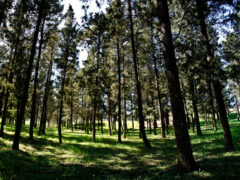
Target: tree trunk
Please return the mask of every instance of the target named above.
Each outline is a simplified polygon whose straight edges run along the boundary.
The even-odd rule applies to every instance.
[[[45,19],[43,19],[43,21],[41,29],[41,37],[39,45],[38,54],[37,63],[36,61],[35,69],[34,86],[32,98],[31,116],[30,120],[29,137],[30,140],[33,140],[33,131],[35,120],[36,109],[37,97],[38,80],[39,67],[41,58],[42,49],[43,41],[44,29]]]
[[[108,95],[108,122],[109,130],[109,134],[112,135],[111,126],[111,106],[110,93]]]
[[[204,112],[205,126],[206,129],[207,125],[207,121],[208,117],[207,119],[207,113],[206,104],[204,104]]]
[[[239,122],[240,119],[240,114],[239,109],[238,100],[237,96],[235,96],[235,100],[236,106],[237,118]]]
[[[95,92],[94,97],[95,102],[94,104],[93,113],[92,126],[93,140],[92,138],[93,142],[96,142],[96,115],[97,111],[98,99],[97,101],[98,96],[98,92]],[[97,59],[96,57],[97,61],[97,72],[96,72],[98,75],[99,67],[99,63],[100,47],[100,35],[98,35],[98,40]],[[96,76],[95,84],[97,88],[98,87],[99,79],[98,81],[98,76]]]
[[[88,112],[87,116],[87,120],[86,124],[87,128],[86,131],[88,135],[89,133],[89,124],[90,116],[91,112],[90,114],[91,109],[90,111],[90,106],[88,103],[87,106],[88,111],[86,112]]]
[[[39,130],[38,134],[41,135],[42,133],[45,134],[45,130],[47,118],[47,110],[48,102],[48,98],[50,87],[52,71],[53,61],[53,56],[54,56],[53,52],[54,46],[51,47],[52,52],[51,54],[51,58],[48,69],[46,82],[45,85],[45,90],[43,100],[42,110],[41,114],[41,118],[40,123]]]
[[[119,41],[117,38],[117,55],[118,61],[117,59],[118,69],[118,73],[117,71],[118,75],[118,142],[121,143],[121,126],[122,128],[121,121],[121,65],[120,54]]]
[[[127,128],[127,115],[126,110],[127,112],[126,105],[126,96],[125,92],[126,94],[125,89],[125,78],[123,78],[124,80],[123,79],[124,85],[123,84],[124,88],[122,89],[124,89],[124,93],[123,106],[124,119],[123,122],[123,128],[124,140],[126,138]]]
[[[131,93],[131,107],[132,121],[132,132],[134,135],[134,117],[133,104],[133,96]]]
[[[157,97],[158,107],[158,112],[161,123],[162,137],[164,138],[166,137],[165,132],[165,125],[163,109],[161,99],[162,99],[160,91],[160,86],[158,70],[157,64],[157,60],[155,54],[155,48],[153,36],[153,26],[151,22],[151,50],[152,56],[154,63],[155,82],[155,86],[157,93],[158,99]]]
[[[60,104],[59,108],[60,107],[59,117],[58,126],[58,130],[59,142],[61,145],[62,141],[62,130],[61,132],[62,127],[62,123],[63,109],[64,93],[65,84],[67,71],[68,61],[69,55],[69,51],[68,46],[66,50],[64,69],[63,72],[62,81],[60,93]]]
[[[207,81],[207,85],[209,93],[209,103],[212,119],[212,125],[215,132],[217,131],[217,127],[215,115],[215,111],[213,101],[213,97],[211,85],[210,81]]]
[[[230,129],[226,112],[226,108],[224,102],[222,92],[222,86],[219,80],[212,80],[211,78],[213,85],[213,87],[215,95],[218,111],[220,115],[220,118],[222,125],[225,141],[226,147],[228,150],[232,150],[234,148],[233,144],[232,137]],[[202,0],[197,0],[196,3],[198,15],[198,19],[200,24],[202,36],[202,38],[206,52],[207,55],[206,60],[209,63],[210,67],[213,62],[213,59],[214,55],[210,44],[207,32],[207,28],[206,26],[204,12],[202,12],[206,9],[205,5],[206,6],[205,2],[201,1]],[[207,72],[210,73],[209,76],[211,73],[211,72]]]
[[[198,169],[198,165],[195,161],[193,155],[189,136],[187,127],[183,101],[180,87],[179,76],[177,67],[175,54],[170,24],[168,8],[167,0],[157,0],[159,22],[161,33],[161,39],[163,51],[163,55],[165,60],[166,74],[168,82],[168,88],[170,96],[173,116],[173,123],[175,131],[176,140],[178,153],[178,167],[180,171],[184,173],[187,172],[191,172]]]
[[[192,132],[196,131],[195,130],[195,119],[192,113],[191,113],[190,117],[191,115],[192,125]]]
[[[2,119],[0,133],[0,137],[4,137],[4,127],[6,123],[6,119],[8,108],[8,100],[9,96],[10,92],[9,94],[9,90],[7,87],[6,92],[6,94],[4,100],[4,105]]]
[[[70,109],[70,123],[71,131],[73,131],[73,94],[71,91],[71,96]]]
[[[166,122],[166,126],[167,134],[169,134],[169,113],[167,108],[165,112],[166,113],[165,116]]]
[[[8,109],[8,101],[10,93],[9,87],[6,87],[6,95],[5,92],[5,88],[3,88],[3,90],[1,94],[2,96],[0,107],[0,115],[2,115],[2,120],[0,134],[1,137],[4,137],[4,126],[6,122],[6,120]],[[10,63],[11,70],[10,68],[9,76],[7,78],[8,83],[11,84],[14,76],[14,72],[13,72],[15,64],[17,54],[19,45],[20,37],[20,33],[22,28],[21,25],[18,29],[18,33],[17,38],[15,44],[13,58],[11,60],[11,65]],[[4,101],[3,114],[2,113],[2,107],[3,99],[4,97]],[[23,19],[23,16],[20,18]],[[5,94],[5,98],[4,96]]]
[[[103,120],[102,113],[100,117],[101,119],[101,132],[103,135]]]
[[[6,87],[6,92],[4,100],[4,106],[3,108],[2,119],[0,133],[0,137],[4,137],[4,127],[6,123],[6,121],[8,110],[8,101],[10,93],[9,87]],[[9,76],[7,80],[10,86],[11,82],[12,84],[13,76],[13,72],[14,71],[10,70]],[[12,68],[13,67],[15,59],[16,58],[14,58],[11,63]]]
[[[157,119],[155,113],[154,114],[153,127],[154,136],[155,135],[157,135]],[[155,109],[154,98],[153,92],[152,94],[152,105],[153,109]],[[165,116],[164,115],[164,117],[165,117]]]
[[[197,105],[197,101],[195,95],[195,91],[194,82],[192,78],[190,77],[188,77],[189,84],[189,88],[191,96],[192,103],[194,114],[194,122],[196,123],[197,135],[200,136],[202,135],[202,133],[200,125],[198,112]]]
[[[5,93],[5,88],[2,87],[2,90],[0,94],[0,116],[2,113],[2,107]]]
[[[142,103],[142,99],[141,84],[140,84],[138,68],[137,61],[137,53],[135,47],[134,31],[133,27],[132,10],[131,4],[131,0],[128,0],[128,14],[130,25],[131,36],[132,52],[134,67],[135,76],[136,82],[137,95],[138,101],[138,111],[139,115],[140,131],[141,132],[143,141],[146,147],[151,147],[151,146],[148,140],[145,132],[144,119]]]
[[[39,5],[39,10],[37,22],[34,34],[30,56],[26,74],[26,76],[24,84],[24,88],[22,93],[22,97],[20,101],[20,111],[17,116],[15,127],[15,132],[13,144],[12,149],[18,150],[19,148],[20,135],[23,121],[24,119],[25,111],[28,98],[28,94],[30,79],[31,81],[32,68],[36,51],[36,46],[37,44],[40,27],[41,22],[42,20],[42,16],[43,12],[42,12],[44,8],[45,0],[42,0],[40,6]]]

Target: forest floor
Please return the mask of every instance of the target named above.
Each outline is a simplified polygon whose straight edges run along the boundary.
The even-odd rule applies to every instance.
[[[230,124],[234,142],[235,150],[230,152],[226,152],[224,146],[224,141],[221,126],[215,134],[210,125],[205,128],[202,121],[203,136],[199,137],[190,130],[191,140],[194,156],[196,160],[201,167],[199,171],[182,176],[177,173],[176,146],[173,130],[172,129],[166,139],[160,138],[160,131],[157,135],[147,134],[152,146],[152,149],[146,149],[141,141],[138,137],[138,132],[132,133],[130,129],[127,137],[120,145],[117,141],[117,132],[112,136],[108,135],[108,131],[106,127],[103,136],[98,130],[96,143],[92,143],[92,135],[79,130],[72,131],[63,128],[63,144],[58,143],[57,129],[47,129],[46,135],[40,137],[35,134],[35,142],[28,141],[28,126],[23,127],[20,149],[20,151],[13,151],[11,148],[13,137],[14,125],[6,125],[6,134],[4,139],[0,138],[0,179],[22,179],[26,180],[45,179],[108,179],[207,179],[236,179],[240,177],[240,122],[237,121],[235,115],[230,115]]]

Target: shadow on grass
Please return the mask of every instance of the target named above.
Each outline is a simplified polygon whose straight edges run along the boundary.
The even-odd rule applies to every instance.
[[[91,143],[92,139],[91,135],[87,135],[82,132],[78,131],[73,132],[64,130],[63,137],[63,144],[58,144],[56,131],[48,129],[47,134],[41,138],[36,136],[35,141],[31,141],[25,136],[21,138],[21,143],[28,147],[32,147],[35,153],[29,152],[7,150],[1,151],[1,147],[10,148],[5,142],[0,140],[0,169],[3,179],[182,179],[199,179],[206,178],[210,179],[235,178],[240,177],[240,173],[238,170],[240,166],[240,161],[239,150],[235,150],[229,155],[225,157],[225,153],[223,136],[221,130],[215,133],[209,129],[203,129],[204,136],[199,137],[195,135],[191,135],[192,146],[197,160],[201,167],[201,171],[188,174],[182,177],[177,174],[176,161],[176,143],[171,131],[170,138],[161,139],[159,133],[157,136],[149,135],[149,139],[153,147],[150,150],[145,148],[141,140],[137,140],[138,133],[137,130],[134,134],[130,131],[126,140],[119,144],[116,137],[107,135],[97,136],[97,143]],[[240,136],[239,121],[231,121],[231,128],[234,142],[236,147],[240,145],[238,141]],[[7,132],[5,139],[11,141],[13,140],[13,135]],[[22,133],[28,133],[28,129],[24,128]],[[7,131],[12,131],[12,127],[7,127]],[[45,150],[50,152],[44,155]]]
[[[135,153],[130,150],[125,150],[121,148],[105,147],[95,147],[87,145],[71,144],[66,143],[59,146],[56,142],[50,145],[57,149],[71,151],[76,154],[83,155],[82,162],[75,164],[66,164],[59,158],[39,155],[39,156],[34,155],[21,151],[12,151],[14,150],[0,152],[0,171],[2,172],[2,176],[7,179],[63,179],[68,178],[73,179],[77,178],[88,179],[92,179],[95,177],[98,179],[110,179],[118,177],[117,179],[133,179],[138,177],[142,178],[149,177],[156,179],[164,172],[156,169],[155,165],[150,162],[146,159],[142,159],[143,156],[147,156],[149,155],[154,156],[153,159],[162,159],[166,164],[168,160],[175,162],[175,157],[171,155],[173,152],[169,151],[167,153],[159,148],[153,148],[149,150],[143,150],[144,148],[139,152]],[[93,164],[89,165],[87,164],[91,161]]]

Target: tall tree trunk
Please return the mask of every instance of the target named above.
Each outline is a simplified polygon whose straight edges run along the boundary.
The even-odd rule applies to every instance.
[[[58,107],[60,107],[58,126],[58,130],[59,142],[61,145],[62,141],[62,130],[61,132],[62,124],[63,109],[64,93],[65,95],[64,91],[66,78],[67,72],[68,61],[69,55],[69,51],[68,46],[66,50],[64,69],[63,72],[62,81],[60,93],[60,106]]]
[[[33,127],[36,128],[39,120],[37,119],[39,119],[39,115],[40,103],[42,101],[38,100],[37,105],[36,118],[35,118]]]
[[[101,119],[101,132],[103,135],[103,118],[102,113],[100,117]]]
[[[131,92],[131,107],[132,121],[132,133],[134,133],[134,117],[133,104],[133,96]]]
[[[176,140],[178,153],[178,167],[181,172],[189,172],[199,169],[198,165],[195,161],[193,155],[189,136],[187,127],[183,101],[180,87],[179,76],[177,67],[175,54],[170,24],[168,7],[167,0],[157,0],[159,22],[161,33],[161,39],[163,51],[163,55],[165,60],[166,74],[168,82],[168,88],[170,96],[173,118],[173,123],[175,131]]]
[[[4,87],[2,93],[2,98],[0,108],[0,115],[2,115],[2,120],[0,134],[1,137],[4,137],[4,126],[6,122],[7,115],[8,109],[8,101],[10,93],[9,87],[6,87],[6,89]],[[22,27],[20,26],[18,29],[17,39],[16,40],[14,48],[14,53],[12,58],[10,62],[10,67],[9,76],[7,76],[7,81],[10,85],[11,84],[14,76],[15,63],[18,50],[20,38],[20,35]],[[2,113],[2,107],[3,97],[4,97],[4,101],[3,114]],[[23,16],[20,16],[21,20],[23,19]],[[12,53],[12,50],[11,51]],[[5,92],[6,91],[6,94]],[[5,95],[5,98],[4,96]]]
[[[212,125],[215,132],[217,131],[217,127],[215,115],[215,111],[213,102],[213,98],[212,89],[210,81],[207,81],[207,85],[209,94],[209,103],[212,119]]]
[[[166,107],[165,114],[166,126],[167,134],[169,134],[169,113],[167,108]]]
[[[30,56],[26,74],[26,76],[24,84],[24,88],[22,93],[22,97],[20,101],[20,111],[17,116],[15,127],[15,132],[12,149],[18,150],[19,148],[20,135],[23,121],[24,120],[25,110],[28,98],[28,94],[30,79],[31,81],[32,68],[36,51],[36,46],[38,39],[39,32],[42,19],[43,10],[44,8],[45,0],[42,0],[40,6],[39,4],[39,9],[37,22],[34,34]]]
[[[207,119],[208,121],[207,115],[207,111],[206,104],[204,104],[204,115],[205,123],[205,127],[207,127]]]
[[[9,87],[6,87],[6,93],[4,99],[4,106],[3,108],[2,119],[0,133],[0,137],[4,137],[4,127],[6,123],[7,114],[8,110],[8,101],[10,94],[10,92]],[[13,78],[13,74],[14,74],[12,70],[10,70],[9,75],[7,79],[7,80],[9,84],[8,84],[9,86],[12,82]],[[12,61],[10,66],[13,67],[15,59],[15,56],[14,59]]]
[[[5,95],[4,97],[5,93],[5,88],[2,87],[2,90],[0,94],[0,116],[2,113],[2,108],[3,102]]]
[[[46,82],[45,85],[45,90],[43,100],[43,102],[41,116],[40,124],[38,134],[41,135],[42,133],[45,134],[45,130],[47,118],[48,100],[49,93],[51,82],[52,69],[53,63],[53,55],[54,57],[53,51],[55,47],[53,45],[51,48],[51,54],[50,61],[48,69]]]
[[[4,103],[3,112],[2,119],[0,133],[0,137],[4,137],[4,127],[6,123],[6,119],[8,108],[8,100],[10,93],[9,94],[9,90],[7,87],[6,94],[4,99]]]
[[[98,99],[98,94],[99,93],[95,92],[94,97],[95,102],[94,104],[93,113],[92,126],[93,140],[92,138],[93,142],[96,142],[96,120],[97,108],[98,102],[97,97]],[[100,35],[98,35],[98,48],[97,52],[98,50],[97,55],[97,72],[96,72],[98,75],[99,67],[99,63],[100,47]],[[98,81],[98,76],[96,76],[96,80],[95,83],[96,87],[98,87],[99,79]]]
[[[196,123],[197,135],[200,136],[202,135],[202,133],[200,125],[198,112],[197,105],[197,101],[195,95],[195,91],[194,82],[192,78],[190,77],[188,77],[189,84],[189,88],[191,96],[192,103],[194,114],[194,122]]]
[[[121,126],[122,128],[121,121],[121,67],[120,52],[119,43],[119,39],[117,39],[117,55],[118,61],[117,59],[118,67],[118,142],[121,143]]]
[[[109,134],[112,135],[111,126],[111,102],[110,97],[110,93],[109,91],[108,98],[108,122],[109,130]]]
[[[126,100],[126,85],[125,76],[123,73],[123,92],[124,90],[123,95],[124,93],[123,97],[124,95],[123,100],[123,114],[124,112],[123,116],[124,114],[123,121],[123,131],[124,139],[126,138],[127,128],[127,115]],[[123,72],[124,70],[124,61],[123,63]]]
[[[36,63],[35,70],[34,85],[32,99],[31,116],[30,121],[29,138],[31,140],[33,140],[33,131],[35,120],[36,109],[37,97],[38,80],[39,67],[40,63],[42,50],[43,42],[45,20],[43,17],[43,21],[41,29],[41,37],[39,45],[38,53],[38,57]]]
[[[87,134],[89,134],[89,127],[90,113],[91,115],[90,110],[90,106],[88,103],[87,106],[88,111],[86,112],[88,112],[87,116],[87,120],[86,125],[87,129],[86,130]]]
[[[140,131],[141,132],[143,141],[146,147],[151,147],[151,146],[148,140],[145,132],[144,119],[142,103],[142,99],[141,84],[139,78],[138,66],[137,61],[137,53],[135,47],[134,31],[133,26],[132,11],[131,0],[128,0],[128,16],[130,24],[131,38],[133,62],[134,64],[134,68],[136,83],[137,94],[138,102],[138,111],[139,115]]]
[[[165,132],[165,127],[164,114],[163,109],[162,105],[163,107],[162,101],[161,103],[162,98],[160,90],[160,88],[159,75],[157,63],[157,59],[155,55],[155,48],[153,36],[153,25],[151,20],[151,52],[154,64],[155,81],[155,87],[157,92],[158,112],[161,123],[162,137],[164,138],[166,137]]]
[[[222,86],[219,80],[212,80],[211,78],[213,85],[213,87],[215,95],[218,111],[220,115],[220,119],[222,124],[223,132],[225,140],[226,147],[228,150],[232,150],[234,148],[233,144],[232,137],[230,129],[226,112],[226,108],[224,102],[222,92]],[[199,23],[201,28],[202,38],[206,52],[207,55],[206,60],[206,62],[207,60],[210,66],[213,62],[214,55],[210,44],[209,39],[207,32],[207,29],[205,21],[205,16],[203,11],[207,8],[206,7],[205,1],[199,0],[197,0],[196,6],[197,6],[198,17]],[[211,73],[212,72],[208,72],[210,76]]]
[[[236,106],[237,118],[239,122],[240,119],[240,114],[239,109],[238,100],[237,96],[235,96],[235,100]]]
[[[71,98],[70,102],[71,100],[70,105],[70,121],[71,131],[73,131],[73,92],[71,92]]]
[[[154,136],[155,135],[157,135],[157,119],[155,113],[154,114],[153,127]],[[155,109],[154,98],[153,92],[152,94],[152,105],[153,109]],[[165,117],[165,116],[164,115],[164,117]]]
[[[187,106],[186,101],[186,99],[184,95],[182,96],[183,98],[184,110],[185,112],[187,124],[187,128],[190,129],[190,120]],[[180,87],[183,91],[184,87],[183,83],[180,77]],[[192,122],[192,128],[194,132],[194,123],[195,125],[194,118]]]

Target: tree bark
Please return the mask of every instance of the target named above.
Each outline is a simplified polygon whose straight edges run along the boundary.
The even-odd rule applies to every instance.
[[[96,142],[96,115],[97,111],[98,99],[97,101],[98,96],[98,92],[95,92],[94,97],[94,102],[95,100],[93,111],[92,127],[93,139],[92,138],[93,142]],[[99,67],[99,63],[100,47],[100,35],[98,35],[98,48],[97,52],[98,50],[97,55],[97,72],[96,72],[98,75]],[[97,88],[98,87],[99,79],[98,81],[98,76],[96,76],[95,84]]]
[[[4,106],[3,108],[2,119],[0,133],[0,137],[4,137],[4,127],[6,123],[7,114],[8,110],[8,98],[9,100],[10,92],[9,87],[6,87],[5,91],[6,91],[4,99]],[[10,69],[9,75],[7,79],[9,86],[12,83],[13,77],[14,74],[12,69],[11,69]],[[15,60],[15,54],[12,60],[10,67],[11,65],[11,67],[12,68],[14,64]],[[17,49],[14,50],[17,51]]]
[[[117,56],[118,72],[118,142],[121,143],[121,126],[122,128],[121,121],[121,65],[120,54],[119,41],[117,38]]]
[[[131,92],[131,107],[132,121],[132,132],[134,135],[134,117],[133,104],[133,96]]]
[[[20,135],[23,121],[24,119],[25,111],[28,98],[28,94],[30,79],[31,81],[32,68],[36,51],[36,46],[40,29],[40,25],[42,20],[42,16],[45,2],[45,0],[42,0],[40,6],[39,5],[38,17],[36,26],[33,39],[28,66],[27,69],[26,76],[24,84],[24,87],[20,104],[20,110],[17,116],[15,127],[15,132],[13,144],[12,149],[18,150],[19,148]]]
[[[133,26],[132,11],[131,0],[128,0],[128,16],[130,24],[131,38],[133,62],[134,64],[134,68],[136,83],[137,94],[138,102],[138,111],[139,115],[140,131],[142,135],[142,138],[144,143],[147,148],[150,148],[151,146],[148,140],[145,132],[144,119],[142,103],[142,99],[141,84],[139,79],[139,75],[137,61],[137,53],[135,47],[134,31]]]
[[[191,96],[192,103],[194,114],[194,122],[196,123],[197,135],[200,136],[202,135],[202,133],[200,125],[198,112],[197,105],[197,101],[195,95],[195,89],[193,79],[190,78],[192,77],[188,77],[189,84],[189,88]]]
[[[60,104],[59,108],[60,107],[59,117],[58,126],[58,130],[59,142],[61,145],[62,141],[62,130],[61,132],[62,124],[63,109],[64,93],[65,95],[64,91],[66,78],[67,72],[68,63],[69,53],[69,47],[67,47],[65,57],[64,67],[63,72],[62,81],[60,93]]]
[[[72,132],[73,130],[73,92],[71,92],[71,97],[70,97],[71,99],[70,102],[71,100],[70,105],[70,127]],[[83,126],[83,128],[84,128],[84,127]]]
[[[217,105],[218,111],[220,115],[220,119],[222,124],[223,132],[225,140],[225,142],[227,150],[231,150],[234,149],[231,132],[230,129],[226,112],[226,108],[224,102],[222,92],[222,86],[219,80],[217,79],[213,80],[211,79],[213,86],[214,91]],[[207,55],[206,60],[209,64],[211,66],[213,62],[214,55],[210,44],[207,31],[207,27],[205,21],[205,16],[203,11],[207,8],[206,7],[205,1],[197,0],[196,3],[197,8],[198,16],[199,23],[201,28],[202,38],[206,52]],[[210,76],[213,73],[209,72],[208,72]]]
[[[160,90],[160,86],[158,70],[157,64],[157,60],[155,54],[155,46],[153,40],[153,26],[151,22],[151,46],[152,56],[154,63],[155,82],[155,87],[157,92],[158,112],[161,123],[161,134],[164,139],[166,136],[165,131],[165,127],[166,125],[165,126],[164,115],[163,109],[162,105],[163,107],[162,101],[161,103],[162,98]]]
[[[210,81],[207,81],[207,85],[209,94],[209,103],[212,119],[212,125],[215,132],[217,131],[217,127],[215,115],[215,111],[213,102],[213,98],[212,89]]]
[[[160,37],[162,44],[163,51],[163,55],[165,60],[166,74],[168,82],[168,88],[170,96],[173,116],[173,123],[175,131],[176,140],[178,153],[178,167],[181,173],[190,172],[199,169],[198,165],[195,161],[193,155],[189,136],[187,127],[183,101],[180,86],[178,68],[177,70],[176,60],[171,30],[170,23],[168,7],[167,0],[157,0],[159,22],[161,33],[161,37]]]
[[[123,131],[124,139],[126,138],[127,128],[127,114],[126,110],[127,112],[126,103],[126,83],[125,78],[126,80],[124,73],[123,74],[123,92],[124,90],[123,94],[124,98],[123,96],[123,114],[124,112],[123,116],[124,114],[123,121]],[[123,63],[123,72],[124,70],[124,61]]]
[[[155,113],[154,114],[153,127],[154,136],[155,135],[157,135],[157,119]],[[152,106],[154,110],[155,108],[154,100],[154,96],[152,93]],[[165,117],[165,116],[164,115],[164,117]]]
[[[109,130],[109,134],[112,135],[111,126],[111,102],[110,97],[110,93],[109,91],[108,98],[108,122]]]
[[[237,118],[239,122],[240,119],[240,114],[239,109],[238,100],[237,96],[235,96],[235,100],[236,106]]]
[[[2,87],[2,90],[0,94],[0,116],[2,113],[2,107],[5,93],[5,88]]]
[[[43,18],[43,21],[41,31],[41,37],[39,45],[38,54],[38,56],[35,68],[35,69],[34,86],[32,98],[31,116],[30,121],[29,138],[31,140],[33,140],[33,131],[35,120],[36,109],[37,97],[38,80],[39,67],[40,63],[42,50],[43,43],[44,27],[45,21]]]
[[[52,71],[53,61],[53,51],[51,54],[51,57],[48,69],[46,82],[45,85],[45,90],[43,100],[42,110],[41,114],[41,118],[40,123],[39,130],[38,134],[41,135],[42,133],[45,134],[45,130],[47,118],[47,114],[48,100],[49,93],[51,80]],[[54,46],[52,46],[52,52],[54,48]]]
[[[183,98],[184,109],[186,117],[187,127],[189,130],[190,128],[190,120],[187,106],[186,101],[186,100],[185,96],[182,96]],[[182,89],[183,91],[184,87],[183,83],[180,77],[180,89]],[[195,123],[193,119],[192,124],[192,125],[193,132],[195,127],[194,126]]]

